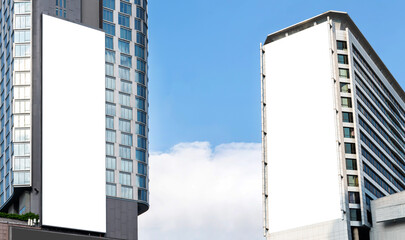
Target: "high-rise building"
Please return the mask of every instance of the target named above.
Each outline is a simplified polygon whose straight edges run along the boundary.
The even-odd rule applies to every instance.
[[[402,191],[405,187],[405,93],[347,13],[331,11],[322,14],[268,35],[261,49],[263,176],[264,227],[265,236],[270,240],[285,239],[368,239],[372,221],[370,201]]]
[[[148,122],[147,33],[148,29],[147,0],[0,0],[0,58],[1,70],[0,95],[0,211],[21,214],[32,212],[39,215],[41,228],[118,239],[137,239],[137,216],[148,210]]]

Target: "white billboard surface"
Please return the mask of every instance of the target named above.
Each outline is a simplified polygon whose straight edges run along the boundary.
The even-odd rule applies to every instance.
[[[264,65],[266,77],[266,106],[267,144],[269,204],[269,232],[276,232],[298,227],[341,218],[338,172],[338,156],[336,142],[336,134],[334,104],[334,97],[329,40],[329,28],[325,22],[318,25],[265,45]]]
[[[105,160],[105,119],[104,46],[105,36],[103,32],[49,16],[43,14],[43,53],[43,71],[42,88],[43,92],[42,133],[43,144],[42,175],[43,184],[42,197],[42,225],[99,232],[106,232]]]

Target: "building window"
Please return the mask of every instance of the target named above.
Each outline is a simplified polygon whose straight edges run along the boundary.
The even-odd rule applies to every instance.
[[[114,156],[114,144],[110,143],[107,143],[106,146],[106,155]]]
[[[114,118],[112,117],[106,117],[106,128],[113,129],[114,129]]]
[[[146,178],[145,176],[141,176],[137,175],[136,178],[137,176],[137,186],[139,187],[146,188]]]
[[[141,34],[143,33],[137,32],[137,40],[136,42],[140,44],[145,45],[145,35]]]
[[[142,83],[140,84],[145,84],[145,74],[140,72],[135,72],[135,82]]]
[[[356,137],[354,135],[354,129],[349,127],[345,127],[343,128],[344,132],[344,137],[347,138],[352,138]]]
[[[129,146],[132,146],[132,134],[129,134],[121,133],[121,144]]]
[[[135,56],[136,56],[140,58],[145,59],[145,48],[141,46],[137,45],[135,45]]]
[[[119,40],[118,43],[118,47],[120,52],[127,54],[130,54],[130,46],[128,42],[121,40]]]
[[[354,159],[346,158],[346,169],[349,170],[357,170],[357,166],[356,159]]]
[[[137,147],[145,149],[148,147],[146,146],[147,144],[146,138],[139,136],[138,135],[137,143]]]
[[[14,5],[14,13],[17,14],[24,14],[31,13],[31,2],[15,2]]]
[[[115,182],[114,171],[112,170],[106,170],[106,181],[112,183],[114,183]]]
[[[113,51],[106,50],[105,53],[105,61],[111,63],[113,63],[114,65],[115,61],[115,52]]]
[[[113,43],[113,38],[108,36],[106,36],[105,39],[105,47],[111,49],[113,49],[114,48]]]
[[[116,169],[116,159],[112,157],[106,157],[106,168],[111,169]]]
[[[146,124],[146,113],[138,110],[137,113],[137,121],[141,122]]]
[[[134,26],[135,29],[139,31],[141,31],[141,20],[137,19],[135,19]]]
[[[338,54],[338,63],[343,64],[348,64],[348,56],[346,55]]]
[[[337,41],[337,49],[340,50],[347,50],[347,45],[346,41]]]
[[[105,71],[106,75],[113,76],[114,76],[114,65],[110,64],[105,64]]]
[[[119,101],[121,105],[130,106],[130,95],[128,94],[123,93],[119,93]]]
[[[109,102],[114,102],[114,91],[110,90],[106,90],[106,101]]]
[[[120,172],[119,177],[120,184],[125,185],[131,185],[131,174],[127,173],[124,173]]]
[[[358,185],[358,176],[354,175],[347,175],[348,185],[349,186],[357,187]]]
[[[136,12],[136,17],[141,18],[139,19],[145,20],[145,10],[139,7],[137,7]]]
[[[133,162],[130,160],[121,160],[121,170],[127,172],[132,172],[133,170]],[[127,185],[129,185],[128,183]]]
[[[147,166],[144,164],[140,162],[138,162],[138,173],[140,174],[147,175]]]
[[[361,214],[360,209],[350,209],[350,221],[361,221]]]
[[[142,96],[142,97],[146,98],[146,88],[140,85],[137,85],[137,94],[138,96]]]
[[[121,14],[118,15],[119,24],[121,25],[129,28],[130,26],[130,21],[129,17]]]
[[[115,142],[116,140],[116,135],[115,131],[111,130],[106,130],[106,141],[109,142]]]
[[[137,70],[139,70],[145,72],[146,70],[146,63],[144,61],[137,59]]]
[[[345,153],[348,154],[355,154],[356,152],[355,148],[355,144],[353,143],[345,143]]]
[[[146,155],[145,151],[141,150],[136,150],[136,160],[143,162],[147,163],[146,162]]]
[[[110,35],[115,36],[115,25],[113,24],[108,23],[104,22],[103,24],[103,28],[105,32],[105,33]]]
[[[103,20],[110,21],[108,22],[113,22],[113,11],[105,9],[103,9]]]
[[[119,127],[120,131],[127,132],[131,132],[131,126],[130,121],[122,119],[119,119]]]
[[[348,83],[340,83],[340,92],[345,93],[351,93],[350,86],[350,84]]]
[[[339,68],[339,76],[343,78],[349,78],[349,70],[347,69]]]
[[[349,203],[358,204],[360,203],[360,197],[359,192],[350,192],[349,190],[348,194],[349,192]]]
[[[344,107],[351,108],[352,106],[351,98],[345,97],[341,97],[341,103],[342,107]]]
[[[131,157],[131,149],[130,147],[120,146],[119,149],[119,153],[120,157],[130,159]]]
[[[115,116],[116,108],[117,107],[113,104],[111,104],[107,103],[106,106],[106,114],[108,115]]]
[[[125,2],[120,2],[120,12],[130,15],[131,15],[131,4],[123,3]]]
[[[105,7],[115,10],[115,0],[103,0],[103,7]]]
[[[146,105],[145,100],[140,98],[136,97],[136,106],[137,108],[142,110],[146,110]]]
[[[121,91],[126,93],[131,94],[132,92],[132,83],[130,82],[125,81],[121,81]]]
[[[119,76],[121,79],[128,80],[129,82],[130,78],[130,70],[128,68],[120,67],[119,68]]]
[[[122,107],[121,105],[121,117],[125,119],[132,120],[132,109],[130,108]]]
[[[17,29],[14,33],[15,44],[16,43],[23,43],[30,42],[31,40],[31,31],[29,30],[23,30],[17,31]]]
[[[116,185],[114,184],[106,184],[106,195],[109,196],[116,196]]]
[[[125,55],[121,54],[120,57],[120,64],[122,65],[130,68],[132,65],[132,57],[130,56]]]
[[[146,136],[145,126],[141,124],[137,123],[136,124],[135,126],[136,130],[135,128],[136,134],[137,134],[141,135]]]
[[[126,40],[131,41],[132,39],[131,31],[132,30],[121,27],[120,30],[120,38],[122,38]]]
[[[147,201],[147,191],[143,189],[138,189],[138,200]]]
[[[121,189],[121,197],[124,198],[130,199],[134,198],[131,196],[133,195],[132,190],[133,190],[132,187],[122,186]]]
[[[343,112],[343,122],[352,123],[353,123],[353,114],[349,112]]]

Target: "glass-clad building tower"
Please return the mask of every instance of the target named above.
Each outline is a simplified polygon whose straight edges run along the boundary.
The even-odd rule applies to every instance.
[[[147,53],[147,0],[125,1],[103,0],[103,28],[106,34],[105,40],[106,82],[106,166],[107,196],[137,200],[146,207],[140,208],[142,212],[146,210],[148,194],[147,187],[147,160],[148,156],[147,151],[148,117],[147,110],[148,106],[147,95]]]
[[[330,11],[269,35],[261,49],[263,176],[264,229],[267,239],[369,239],[369,231],[372,226],[371,205],[372,200],[403,191],[405,187],[405,94],[403,90],[349,16],[342,12]]]
[[[39,215],[39,226],[48,230],[98,236],[117,239],[137,239],[137,217],[149,209],[148,188],[148,75],[147,0],[0,0],[0,62],[1,68],[0,93],[0,211],[21,214],[31,212]],[[87,212],[86,216],[77,216],[78,212]]]

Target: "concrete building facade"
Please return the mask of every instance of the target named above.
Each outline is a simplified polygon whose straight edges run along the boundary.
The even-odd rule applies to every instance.
[[[371,201],[376,199],[403,191],[405,186],[405,121],[405,93],[399,85],[349,16],[342,12],[330,11],[269,35],[261,49],[263,177],[264,234],[269,239],[369,239],[369,231],[372,226]]]

